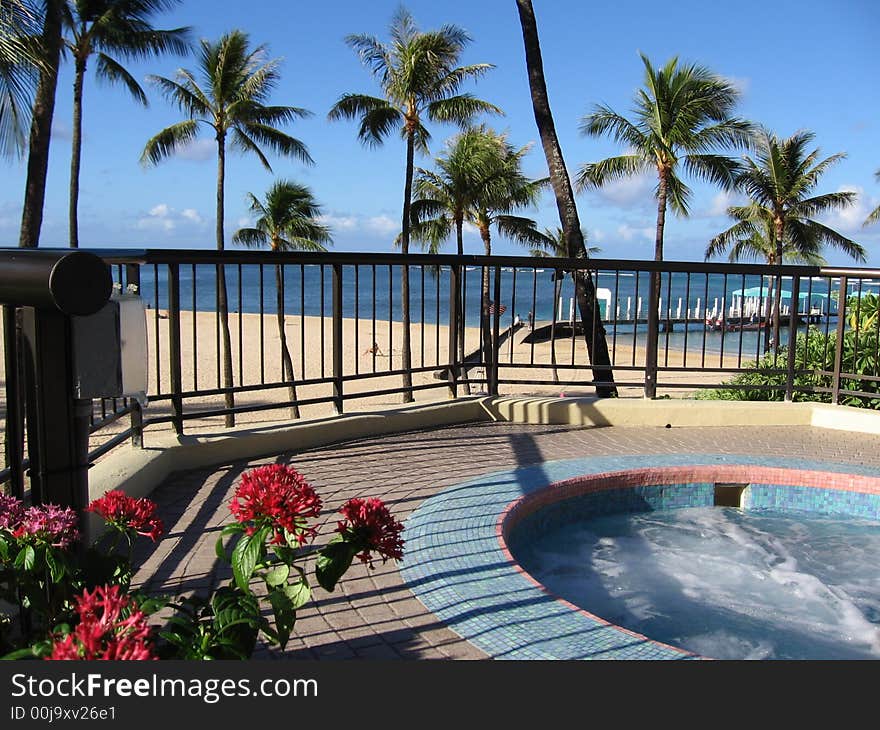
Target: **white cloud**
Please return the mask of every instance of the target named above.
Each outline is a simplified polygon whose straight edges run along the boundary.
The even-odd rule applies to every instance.
[[[195,223],[200,224],[204,221],[196,209],[188,208],[181,211],[181,216]]]
[[[209,139],[198,139],[192,141],[184,147],[177,150],[175,156],[181,159],[192,161],[204,161],[216,157],[217,153],[217,145],[215,140]]]
[[[751,83],[751,79],[747,77],[739,77],[729,76],[724,79],[729,83],[742,95],[746,95],[750,89]]]
[[[862,187],[855,185],[844,185],[838,187],[838,192],[853,192],[857,194],[853,204],[842,209],[831,213],[820,220],[831,227],[843,233],[852,235],[863,230],[862,225],[870,212],[880,204],[880,200],[867,195]]]
[[[616,230],[618,237],[627,242],[632,241],[637,238],[642,238],[646,240],[652,240],[655,235],[656,230],[649,227],[633,227],[625,223],[619,226]]]
[[[399,232],[400,228],[400,221],[396,222],[387,215],[381,215],[368,218],[366,222],[366,227],[371,231],[383,235],[387,235]]]
[[[611,203],[623,207],[628,207],[638,204],[644,204],[652,199],[655,181],[649,173],[643,173],[637,175],[621,178],[608,183],[596,190],[599,196]]]
[[[318,217],[319,222],[335,230],[352,230],[358,228],[358,220],[355,216],[347,215],[325,214]]]
[[[713,198],[707,210],[701,214],[710,217],[723,217],[727,215],[727,209],[732,206],[742,204],[744,201],[743,196],[732,191],[719,191]]]
[[[190,208],[178,211],[165,203],[159,203],[151,208],[146,215],[142,215],[135,223],[135,227],[142,230],[159,230],[169,232],[175,230],[179,225],[190,226],[194,224],[199,226],[203,224],[204,220],[197,210]]]

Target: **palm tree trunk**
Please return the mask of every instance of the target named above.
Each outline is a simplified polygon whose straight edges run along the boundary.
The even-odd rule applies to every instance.
[[[573,192],[554,125],[547,92],[536,22],[531,0],[517,0],[517,4],[522,31],[534,113],[547,162],[558,210],[570,258],[589,258],[584,242]],[[585,341],[592,366],[594,380],[602,385],[595,386],[598,397],[617,397],[617,390],[614,381],[604,326],[596,317],[597,327],[593,327],[596,305],[596,294],[591,277],[575,276],[576,296],[583,325]]]
[[[82,137],[82,106],[84,77],[86,69],[86,59],[77,58],[75,64],[75,75],[73,91],[73,120],[70,174],[69,203],[69,244],[71,248],[79,248],[78,229],[78,206]]]
[[[459,360],[463,363],[466,356],[465,329],[465,313],[463,305],[464,299],[464,289],[461,287],[462,297],[458,307],[459,317],[456,325],[458,329],[457,337],[458,341]],[[455,218],[457,250],[459,258],[463,256],[463,215],[457,214]],[[461,378],[467,395],[471,395],[471,387],[468,378],[467,366],[463,366],[461,372]]]
[[[662,261],[663,257],[665,218],[667,205],[668,191],[668,180],[666,171],[661,171],[658,182],[657,205],[657,215],[655,241],[655,261]]]
[[[291,407],[291,418],[300,418],[300,412],[298,404],[296,404],[297,396],[292,359],[287,345],[284,316],[284,295],[283,266],[279,264],[275,266],[276,280],[276,312],[282,360],[283,377],[289,384],[289,400],[294,403]]]
[[[484,367],[488,378],[490,365],[495,362],[495,349],[493,345],[491,318],[489,310],[490,298],[489,266],[483,265],[481,276],[481,321],[483,360]],[[486,257],[491,256],[491,241],[488,226],[480,225],[480,233],[484,246]]]
[[[765,304],[764,329],[764,353],[769,352],[771,347],[771,328],[770,324],[773,316],[772,310],[776,287],[776,281],[774,277],[768,276],[768,289],[767,298]]]
[[[223,376],[222,384],[225,391],[225,408],[234,408],[234,395],[231,390],[233,383],[231,345],[225,267],[221,262],[217,267],[217,310],[220,318],[222,342]],[[225,247],[224,230],[224,196],[225,174],[225,134],[217,132],[218,150],[217,201],[216,240],[218,251],[223,251]],[[225,426],[230,427],[235,426],[235,418],[234,413],[227,413],[224,420]]]
[[[411,363],[410,318],[410,294],[409,267],[405,264],[402,268],[402,285],[401,289],[403,329],[402,338],[402,357],[401,368],[403,372],[403,403],[413,402]],[[407,135],[407,153],[401,241],[401,249],[404,254],[409,254],[410,226],[410,213],[414,167],[414,136],[411,130]],[[394,353],[389,353],[390,359]]]
[[[773,345],[778,350],[780,342],[780,320],[782,285],[782,280],[781,275],[776,277],[774,299],[774,307],[772,323],[773,331]],[[776,244],[776,263],[780,266],[783,262],[783,252],[784,222],[780,217],[775,222]],[[796,301],[791,304],[796,305]]]
[[[647,321],[647,330],[645,348],[645,395],[649,398],[655,397],[656,391],[657,365],[659,326],[659,303],[661,287],[661,271],[654,271],[650,273]],[[658,172],[657,213],[655,240],[655,261],[663,261],[663,243],[668,193],[668,171],[662,168]]]
[[[41,42],[45,65],[41,70],[33,108],[29,144],[29,150],[19,246],[23,248],[38,248],[42,222],[52,123],[62,43],[62,8],[65,0],[47,0]]]
[[[557,271],[554,276],[554,288],[553,311],[553,316],[551,322],[551,355],[552,375],[554,383],[559,383],[559,379],[557,367],[555,338],[556,330],[556,312],[561,292],[562,280],[563,275],[562,271]]]

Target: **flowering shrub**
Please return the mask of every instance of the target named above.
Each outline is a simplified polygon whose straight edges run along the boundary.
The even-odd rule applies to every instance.
[[[0,493],[0,598],[19,607],[17,634],[5,636],[0,625],[0,650],[9,651],[6,658],[40,657],[50,659],[245,659],[251,656],[260,633],[273,645],[286,646],[299,610],[313,594],[303,562],[314,556],[314,577],[323,588],[331,592],[356,557],[372,569],[374,558],[400,560],[403,552],[402,526],[379,499],[351,499],[342,506],[335,534],[325,546],[313,546],[323,502],[301,474],[291,467],[278,464],[255,468],[244,474],[228,506],[235,521],[222,530],[216,545],[217,556],[231,565],[232,580],[206,597],[194,596],[179,601],[129,592],[133,543],[139,534],[156,542],[165,532],[152,500],[133,498],[116,489],[93,501],[85,510],[103,518],[107,528],[94,544],[74,555],[79,537],[76,512],[51,505],[27,507],[18,499]],[[175,611],[165,625],[153,630],[147,618],[163,607]],[[271,608],[272,622],[262,609],[265,602]]]
[[[88,506],[86,511],[98,514],[111,527],[123,534],[129,535],[133,533],[149,537],[155,543],[164,533],[164,527],[161,520],[155,514],[157,506],[154,502],[145,498],[138,499],[131,497],[120,490],[112,490],[94,501]]]
[[[238,522],[245,526],[246,535],[251,535],[265,527],[271,527],[272,544],[287,544],[289,536],[293,536],[298,544],[302,545],[314,538],[318,528],[308,526],[307,519],[320,516],[321,500],[313,489],[298,472],[288,467],[275,464],[256,468],[244,474],[230,504],[230,510]]]
[[[47,660],[138,660],[157,659],[153,646],[152,632],[147,622],[148,618],[122,590],[118,585],[96,587],[91,593],[86,589],[76,599],[76,610],[79,621],[72,632],[55,637]]]
[[[338,522],[337,531],[361,552],[357,558],[373,567],[371,551],[375,551],[385,562],[390,558],[397,560],[402,559],[403,540],[399,537],[404,526],[393,518],[386,506],[380,500],[373,498],[366,499],[352,498],[339,509],[345,519]]]

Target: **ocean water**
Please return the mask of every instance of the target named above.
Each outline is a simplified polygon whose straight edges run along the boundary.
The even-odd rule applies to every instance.
[[[879,659],[880,649],[880,522],[795,512],[743,511],[731,508],[703,507],[643,513],[610,515],[547,531],[529,544],[518,546],[516,556],[525,569],[558,595],[607,620],[655,639],[717,659]]]
[[[688,335],[699,333],[699,343],[692,337],[690,347],[701,347],[706,309],[717,314],[734,304],[736,291],[757,289],[766,296],[767,284],[757,275],[675,274],[662,276],[660,314],[677,318],[688,316],[700,320],[687,325]],[[537,325],[551,322],[555,308],[558,321],[565,322],[578,315],[573,301],[574,288],[569,276],[563,280],[554,304],[554,269],[537,267],[533,270],[501,270],[501,329],[508,327],[517,316],[525,323],[531,313]],[[401,273],[398,267],[383,266],[342,267],[342,308],[344,317],[401,321]],[[615,326],[605,324],[608,334],[640,340],[646,331],[646,325],[632,322],[637,316],[646,317],[649,282],[648,273],[622,272],[599,272],[595,280],[604,319],[630,319]],[[284,278],[284,310],[287,315],[329,316],[332,310],[332,267],[315,265],[287,265]],[[276,307],[275,266],[235,265],[225,267],[230,311],[275,313]],[[449,308],[449,270],[432,267],[410,267],[411,321],[447,324]],[[216,298],[215,268],[210,265],[184,266],[180,267],[181,309],[214,311]],[[168,308],[167,266],[142,266],[141,293],[152,308]],[[713,352],[740,349],[747,353],[760,352],[759,336],[754,330],[742,333],[706,333],[706,349]],[[465,303],[465,319],[467,326],[479,325],[481,270],[470,266],[462,274]],[[810,294],[812,307],[827,312],[831,293],[836,290],[836,281],[803,279],[800,290]],[[683,346],[684,326],[679,323],[672,334],[661,333],[661,347],[677,348]],[[821,325],[833,331],[837,317],[824,318]],[[761,307],[757,297],[746,300],[746,306]],[[494,292],[494,280],[490,280],[490,291]],[[783,288],[790,288],[790,281],[784,281]],[[785,330],[780,339],[788,338]]]

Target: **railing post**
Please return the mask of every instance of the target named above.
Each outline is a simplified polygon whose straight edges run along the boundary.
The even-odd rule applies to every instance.
[[[168,264],[169,306],[169,348],[172,412],[174,429],[177,435],[183,435],[182,379],[181,368],[180,319],[180,289],[179,264]]]
[[[17,324],[16,307],[12,305],[3,305],[3,314],[4,345],[5,355],[6,427],[5,439],[6,459],[10,472],[10,490],[12,495],[20,499],[24,498],[23,447],[23,419],[20,382],[20,372],[19,337]]]
[[[792,401],[794,389],[796,344],[799,309],[800,275],[795,273],[792,277],[791,305],[789,317],[787,362],[786,377],[785,401]]]
[[[500,334],[501,282],[501,266],[494,266],[494,286],[493,290],[494,312],[492,326],[492,353],[491,374],[489,388],[490,394],[496,396],[499,394],[498,390],[499,370],[500,348],[499,338]]]
[[[343,375],[343,337],[342,302],[343,298],[342,291],[342,265],[335,262],[332,266],[332,361],[333,395],[334,408],[337,414],[343,413],[343,390],[344,386]]]
[[[654,399],[656,395],[658,365],[659,300],[661,272],[652,270],[650,277],[649,300],[647,319],[648,333],[647,331],[644,395],[646,399]]]
[[[131,443],[133,447],[143,448],[143,410],[140,402],[135,399],[131,401],[130,408],[130,417]],[[125,267],[126,284],[136,286],[136,293],[141,296],[140,266],[137,264],[127,264]]]
[[[838,404],[839,400],[842,362],[842,354],[846,316],[847,294],[848,278],[844,275],[840,277],[840,282],[838,296],[838,306],[836,340],[834,362],[832,374],[832,388],[831,399],[833,404]]]
[[[460,286],[460,264],[452,264],[450,268],[448,337],[448,363],[447,376],[449,383],[449,398],[457,398],[458,362],[458,336],[460,324],[459,319],[459,306],[461,297]]]
[[[73,390],[74,377],[72,347],[72,330],[70,317],[62,313],[28,307],[23,310],[23,338],[27,352],[27,428],[30,469],[31,499],[33,504],[55,504],[84,510],[88,503],[88,460],[90,400],[75,398]]]

